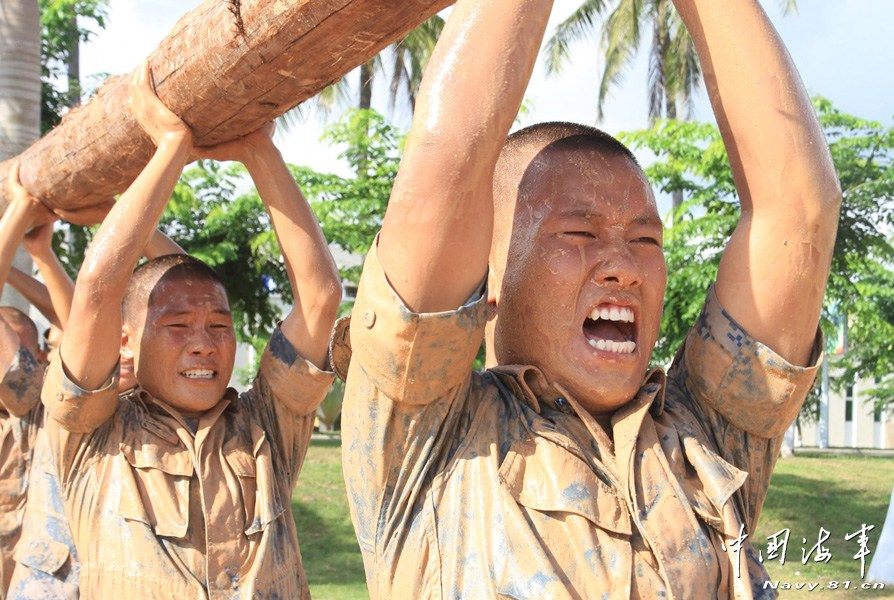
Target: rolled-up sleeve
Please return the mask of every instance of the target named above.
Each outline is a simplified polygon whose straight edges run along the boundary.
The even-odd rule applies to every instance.
[[[93,391],[85,390],[72,381],[65,372],[60,358],[50,363],[41,394],[42,400],[51,419],[65,430],[73,433],[90,434],[115,414],[118,407],[118,366],[103,386]]]
[[[335,376],[334,372],[321,370],[313,364],[300,356],[277,326],[261,358],[260,374],[266,381],[272,393],[280,404],[296,416],[304,416],[314,412],[320,404],[334,381]]]
[[[456,310],[437,313],[415,313],[410,310],[390,285],[378,260],[374,245],[366,260],[352,317],[350,333],[352,357],[372,385],[394,401],[412,404],[425,404],[444,396],[447,391],[454,389],[469,378],[472,365],[483,338],[488,312],[486,297],[482,295]]]
[[[766,438],[774,438],[782,435],[795,419],[815,380],[818,368],[822,361],[822,334],[818,331],[808,367],[800,367],[790,364],[764,344],[752,338],[721,306],[712,287],[697,323],[688,334],[684,349],[685,376],[689,387],[701,401],[722,415],[729,423],[750,434]]]

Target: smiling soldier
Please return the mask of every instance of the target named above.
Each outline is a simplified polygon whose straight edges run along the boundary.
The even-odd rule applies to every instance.
[[[658,334],[666,279],[661,223],[651,188],[630,152],[613,138],[589,127],[559,123],[536,125],[506,138],[525,89],[551,7],[550,0],[459,0],[426,72],[406,149],[379,238],[367,258],[350,326],[338,325],[331,348],[337,372],[343,373],[350,357],[343,422],[344,469],[353,518],[372,598],[747,598],[761,595],[766,573],[748,537],[739,547],[734,541],[754,531],[783,435],[813,382],[819,358],[817,324],[836,231],[840,192],[824,138],[803,86],[781,42],[756,0],[675,0],[694,40],[741,199],[742,215],[722,259],[717,279],[669,374],[647,368]],[[488,371],[470,372],[483,335],[487,346]]]
[[[308,598],[309,592],[303,570],[289,501],[312,431],[315,412],[334,376],[325,371],[327,344],[341,295],[337,272],[318,225],[273,143],[269,126],[242,139],[209,149],[193,148],[191,130],[154,96],[147,67],[138,73],[131,87],[131,103],[138,122],[158,146],[154,156],[104,220],[89,249],[77,282],[69,320],[58,355],[49,369],[42,396],[48,411],[47,435],[58,470],[66,512],[80,561],[80,594],[86,598]],[[227,294],[217,274],[201,261],[184,255],[163,256],[132,270],[160,217],[185,162],[194,152],[218,160],[239,160],[246,165],[267,208],[280,244],[295,299],[294,306],[273,334],[251,390],[239,396],[227,386],[233,367],[236,341]],[[138,387],[118,397],[118,354],[132,360]]]

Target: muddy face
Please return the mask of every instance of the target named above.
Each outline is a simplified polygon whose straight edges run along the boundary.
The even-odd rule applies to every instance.
[[[506,262],[496,294],[497,320],[494,326],[494,358],[498,364],[531,364],[541,368],[550,379],[563,385],[595,416],[606,416],[632,399],[640,385],[658,334],[667,275],[662,246],[662,226],[650,186],[635,163],[621,154],[606,154],[587,148],[573,150],[550,148],[541,152],[527,169],[520,186]]]
[[[220,284],[210,280],[162,279],[151,292],[143,326],[137,331],[128,331],[129,326],[125,324],[124,346],[132,352],[136,378],[140,385],[155,397],[159,398],[186,414],[202,412],[216,405],[224,395],[234,364],[236,341],[226,292]]]

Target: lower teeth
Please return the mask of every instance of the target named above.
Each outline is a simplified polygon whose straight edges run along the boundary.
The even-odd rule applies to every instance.
[[[593,347],[599,350],[609,351],[614,353],[629,354],[635,350],[636,344],[632,341],[616,342],[609,340],[602,339],[596,340],[592,339],[588,339],[588,343]]]

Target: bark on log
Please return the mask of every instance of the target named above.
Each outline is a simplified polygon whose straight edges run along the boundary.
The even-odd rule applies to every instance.
[[[192,127],[198,145],[210,145],[245,135],[318,93],[454,0],[207,0],[180,20],[149,58],[158,96]],[[5,180],[12,160],[21,160],[21,179],[26,188],[50,207],[71,209],[94,205],[124,191],[152,156],[153,144],[139,127],[128,108],[128,75],[111,80],[85,105],[68,113],[60,125],[16,158],[0,163],[0,192],[5,210]]]

